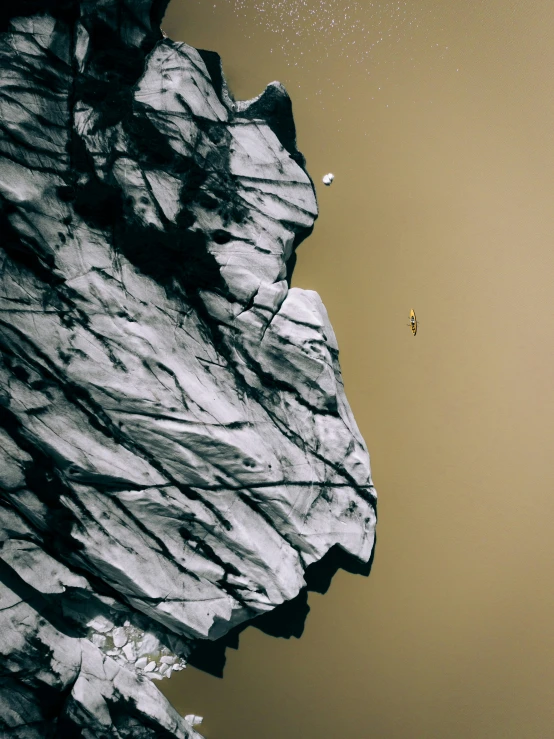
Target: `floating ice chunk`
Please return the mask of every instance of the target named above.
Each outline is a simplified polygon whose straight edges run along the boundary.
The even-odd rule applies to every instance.
[[[144,671],[148,673],[148,672],[152,672],[157,669],[156,668],[157,666],[155,661],[151,661],[144,667]]]
[[[88,627],[99,633],[106,633],[112,629],[114,625],[112,623],[102,616],[97,616],[88,623]]]
[[[139,656],[147,655],[152,654],[159,652],[160,647],[160,643],[158,639],[152,634],[146,633],[140,643],[137,647],[137,652]]]
[[[114,629],[112,637],[115,647],[119,648],[123,647],[127,643],[128,639],[125,629],[123,627],[119,627]]]
[[[330,173],[327,173],[322,179],[323,183],[327,186],[330,186],[332,182],[334,179],[334,174]]]
[[[137,658],[136,655],[136,651],[134,645],[130,642],[124,646],[122,651],[126,658],[128,662],[135,662]],[[144,656],[145,664],[147,664],[147,660]]]
[[[187,721],[193,726],[201,724],[203,720],[203,717],[191,714],[185,716],[185,720]]]

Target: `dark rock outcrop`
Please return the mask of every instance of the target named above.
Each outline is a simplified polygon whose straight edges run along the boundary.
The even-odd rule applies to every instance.
[[[0,735],[8,737],[199,737],[150,682],[183,667],[192,649],[297,596],[305,585],[305,570],[335,547],[366,563],[374,545],[375,499],[367,452],[344,395],[334,334],[318,294],[289,287],[295,249],[311,231],[317,212],[314,190],[296,146],[290,99],[277,82],[252,102],[235,102],[225,84],[218,55],[164,39],[159,29],[167,0],[9,0],[0,11],[0,475]]]

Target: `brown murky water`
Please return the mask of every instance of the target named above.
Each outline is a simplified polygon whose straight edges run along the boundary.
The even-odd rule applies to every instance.
[[[377,553],[370,579],[339,572],[326,596],[310,594],[311,611],[301,640],[274,639],[251,628],[241,635],[239,652],[230,650],[223,680],[190,668],[160,686],[181,712],[205,715],[202,731],[210,739],[302,739],[346,736],[350,739],[547,739],[554,734],[554,346],[552,323],[554,280],[554,5],[548,0],[430,0],[354,2],[350,0],[173,0],[163,27],[170,37],[219,52],[237,98],[251,98],[276,78],[285,84],[293,100],[299,143],[318,188],[321,215],[312,237],[301,246],[294,284],[320,292],[337,333],[348,396],[371,453],[374,480],[380,496]],[[415,339],[407,325],[413,307],[421,324]],[[329,170],[337,177],[329,189],[320,180]]]

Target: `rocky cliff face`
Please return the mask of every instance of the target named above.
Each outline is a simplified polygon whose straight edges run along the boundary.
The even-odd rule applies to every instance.
[[[290,287],[295,248],[311,231],[317,212],[313,187],[296,146],[290,100],[277,82],[251,102],[235,102],[225,84],[218,56],[162,37],[159,25],[168,0],[10,0],[0,12],[0,581],[0,735],[8,737],[195,737],[191,723],[177,715],[152,682],[183,667],[192,648],[296,597],[305,584],[305,570],[335,546],[366,563],[374,544],[375,500],[367,452],[343,393],[335,336],[318,294]]]

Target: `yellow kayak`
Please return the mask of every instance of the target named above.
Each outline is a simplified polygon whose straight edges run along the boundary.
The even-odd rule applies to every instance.
[[[415,337],[417,330],[418,325],[416,316],[414,310],[412,309],[410,313],[410,322],[409,324],[411,328],[412,332],[412,333]]]

